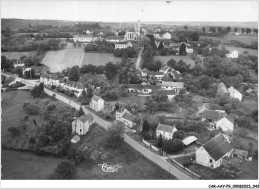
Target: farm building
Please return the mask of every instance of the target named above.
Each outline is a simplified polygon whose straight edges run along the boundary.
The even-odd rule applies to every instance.
[[[93,41],[93,35],[74,35],[73,38],[74,42],[85,42],[89,43]]]
[[[139,117],[131,114],[128,110],[124,108],[120,108],[120,109],[116,111],[116,120],[121,122],[129,128],[136,131],[138,130],[142,130],[140,128],[142,119]]]
[[[163,79],[162,84],[162,90],[175,90],[176,93],[180,93],[178,92],[184,87],[184,83],[182,82],[178,82],[164,81]]]
[[[209,121],[213,123],[214,123],[220,119],[226,116],[226,115],[225,111],[221,110],[205,110],[202,116],[202,121],[208,120]]]
[[[243,160],[247,159],[248,155],[248,151],[240,150],[238,149],[234,149],[232,153],[232,157],[236,157]]]
[[[159,123],[156,130],[156,136],[158,139],[161,134],[163,138],[168,140],[172,140],[174,132],[177,131],[176,127],[174,126],[167,125]]]
[[[123,40],[124,39],[119,36],[108,36],[106,39],[106,41],[110,42],[117,43]]]
[[[104,108],[104,100],[102,98],[95,95],[91,98],[90,106],[93,110],[98,111],[102,111]]]
[[[197,141],[197,138],[194,136],[188,136],[188,137],[182,140],[182,141],[186,147],[187,146],[193,144]]]
[[[84,135],[88,132],[91,125],[93,125],[94,121],[94,119],[92,115],[90,114],[86,114],[88,115],[83,115],[76,119],[72,122],[72,133],[77,133],[79,135]]]
[[[223,159],[225,156],[230,157],[233,150],[233,149],[232,145],[228,142],[222,134],[219,134],[206,143],[198,149],[197,148],[196,155],[196,163],[200,164],[204,166],[212,168],[216,168],[222,165]]]

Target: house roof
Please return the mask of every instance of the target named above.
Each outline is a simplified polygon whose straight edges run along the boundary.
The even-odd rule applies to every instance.
[[[209,119],[216,120],[223,119],[221,118],[225,117],[225,112],[223,112],[215,110],[205,110],[202,116],[204,119]]]
[[[166,65],[162,66],[160,70],[164,71],[163,72],[168,70],[169,68],[170,70],[170,67]]]
[[[107,40],[118,40],[123,39],[119,36],[109,36],[108,35]]]
[[[123,118],[137,124],[140,123],[141,120],[142,119],[136,116],[131,114],[131,113],[127,111],[123,114],[122,118]]]
[[[100,88],[96,88],[94,92],[94,95],[99,96],[101,92],[101,89]]]
[[[127,45],[127,44],[132,42],[129,41],[121,41],[123,42],[118,42],[114,44],[123,44]]]
[[[219,134],[212,139],[206,143],[202,146],[215,161],[217,161],[233,149],[233,147],[231,145],[225,138],[222,134]]]
[[[15,82],[16,76],[10,76],[6,79],[5,83],[8,84],[12,83],[14,80]]]
[[[234,149],[232,153],[232,154],[236,154],[242,156],[244,156],[246,159],[248,155],[248,151],[236,149]]]
[[[78,120],[79,120],[84,123],[86,122],[90,123],[93,122],[94,118],[93,117],[91,114],[86,114],[88,115],[83,115],[78,118]]]
[[[164,131],[166,132],[173,133],[173,132],[175,128],[175,126],[172,126],[159,123],[157,127],[157,130]]]
[[[184,87],[184,83],[182,82],[163,82],[162,85],[165,86],[177,88],[183,88]]]
[[[78,37],[85,38],[91,37],[92,39],[93,35],[74,35],[74,37]]]
[[[230,93],[234,93],[232,94],[237,93],[241,94],[238,90],[231,86],[231,87],[228,88],[228,92]]]
[[[181,141],[186,145],[188,145],[197,140],[198,139],[194,136],[190,136]]]
[[[234,117],[233,119],[230,115],[226,115],[226,118],[231,122],[234,124]]]
[[[96,101],[96,102],[100,100],[102,100],[102,98],[98,96],[94,95],[91,99],[92,100]]]
[[[224,95],[227,91],[228,93],[227,88],[223,82],[222,82],[218,84],[218,88],[217,93],[222,96],[223,95]]]
[[[245,91],[248,93],[254,92],[253,91],[250,87],[249,89]]]

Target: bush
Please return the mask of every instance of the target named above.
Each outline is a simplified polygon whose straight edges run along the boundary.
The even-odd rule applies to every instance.
[[[52,85],[51,88],[52,89],[54,89],[52,90],[56,89],[56,86],[54,85]]]
[[[48,111],[52,111],[55,110],[56,106],[55,104],[52,104],[48,106],[47,109]]]
[[[108,130],[107,138],[106,141],[105,146],[111,149],[115,149],[113,150],[119,149],[122,145],[124,141],[124,137],[123,135],[124,131],[124,127],[121,123],[117,123],[117,124],[111,126]]]
[[[30,145],[31,144],[35,144],[36,143],[36,139],[34,137],[30,137],[29,140]]]
[[[34,105],[27,105],[25,108],[26,113],[30,115],[39,115],[40,113],[40,108],[38,106]]]
[[[56,169],[54,170],[56,171],[47,178],[52,179],[66,179],[64,180],[76,179],[77,172],[76,174],[76,172],[77,170],[74,164],[75,163],[73,163],[69,161],[63,161],[58,164]]]
[[[12,137],[16,137],[20,135],[20,130],[17,128],[15,127],[11,127],[7,130],[11,133]]]

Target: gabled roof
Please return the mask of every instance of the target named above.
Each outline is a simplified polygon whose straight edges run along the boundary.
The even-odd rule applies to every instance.
[[[76,135],[71,139],[75,141],[75,143],[79,142],[80,141],[80,137],[77,135]]]
[[[88,38],[90,37],[91,38],[94,36],[92,35],[74,35],[74,37]]]
[[[231,93],[237,93],[241,94],[238,90],[231,86],[231,87],[228,88],[228,92]]]
[[[117,112],[122,113],[125,109],[126,108],[122,107],[118,109]]]
[[[249,89],[245,91],[248,93],[254,92],[253,91],[250,87]]]
[[[230,122],[234,124],[234,118],[233,118],[229,115],[228,114],[225,118],[230,121]]]
[[[233,149],[233,147],[231,145],[225,138],[222,134],[219,134],[212,139],[202,146],[215,161],[217,161]]]
[[[176,129],[175,126],[171,126],[159,123],[158,127],[157,125],[157,130],[163,131],[171,133],[174,133],[172,132]]]
[[[224,116],[225,118],[225,112],[223,112],[215,110],[205,110],[202,116],[203,118],[208,120],[209,119],[216,121],[223,118]]]
[[[101,90],[100,88],[96,88],[94,92],[94,95],[99,96],[100,96]]]
[[[81,121],[83,123],[88,122],[89,123],[93,122],[94,119],[92,115],[90,114],[86,114],[88,115],[83,115],[78,118],[77,119]]]
[[[100,100],[102,100],[102,98],[98,96],[94,95],[91,99],[92,100],[96,101],[96,102]]]
[[[16,76],[10,76],[6,79],[5,83],[8,84],[12,83],[14,80],[15,82]]]
[[[119,40],[123,38],[119,36],[118,36],[109,36],[108,35],[107,40]]]
[[[164,86],[178,88],[183,88],[184,87],[184,83],[182,82],[166,82],[168,81],[162,83],[163,87]]]
[[[141,122],[141,118],[140,118],[136,116],[131,114],[131,113],[127,111],[123,114],[122,118],[123,118],[137,124]]]
[[[225,94],[227,91],[228,93],[227,88],[223,82],[222,82],[218,84],[218,89],[217,94],[221,95],[221,96]]]

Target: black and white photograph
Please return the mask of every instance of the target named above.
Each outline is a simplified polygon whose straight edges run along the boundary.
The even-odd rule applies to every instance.
[[[259,1],[253,0],[244,1],[162,0],[123,0],[1,0],[1,168],[1,184],[3,188],[108,188],[259,188],[258,161],[258,48]]]

